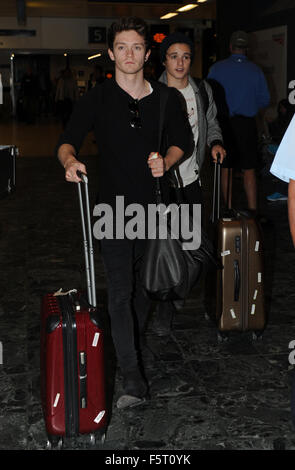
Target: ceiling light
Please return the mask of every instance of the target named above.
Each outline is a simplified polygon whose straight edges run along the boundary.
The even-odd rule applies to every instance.
[[[179,12],[183,12],[191,10],[197,7],[199,5],[195,4],[188,4],[176,10]]]
[[[169,13],[165,15],[160,17],[160,19],[168,19],[178,15],[178,13]]]
[[[199,2],[197,3],[202,3],[208,1],[206,0],[196,0]]]
[[[101,56],[101,53],[98,53],[98,54],[91,56],[88,57],[88,60],[90,60]]]

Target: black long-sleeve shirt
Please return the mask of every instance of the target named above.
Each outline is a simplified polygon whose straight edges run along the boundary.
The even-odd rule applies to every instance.
[[[132,102],[133,98],[119,86],[115,80],[108,80],[96,86],[82,97],[77,104],[66,129],[59,139],[58,146],[66,143],[72,145],[78,154],[84,139],[89,132],[93,129],[99,152],[98,201],[115,206],[115,196],[120,195],[125,196],[125,204],[136,203],[144,205],[155,202],[155,179],[152,175],[147,163],[150,152],[159,150],[159,128],[160,90],[164,85],[151,81],[153,92],[149,95],[139,100],[139,111],[142,127],[138,129],[131,127],[130,122],[133,117],[127,103]],[[164,119],[164,128],[168,146],[176,146],[186,152],[190,141],[190,128],[182,107],[178,90],[169,87],[169,93],[166,105]]]

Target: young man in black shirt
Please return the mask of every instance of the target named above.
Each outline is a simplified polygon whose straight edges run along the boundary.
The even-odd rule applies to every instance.
[[[143,72],[144,64],[150,54],[147,36],[147,26],[143,20],[136,18],[122,18],[117,23],[113,23],[109,31],[109,56],[115,64],[115,79],[96,86],[79,101],[68,125],[60,139],[58,149],[58,157],[65,170],[66,181],[78,182],[77,170],[87,173],[85,166],[76,157],[83,141],[89,130],[93,129],[100,153],[98,181],[99,203],[107,204],[115,210],[117,197],[123,195],[125,204],[137,203],[146,209],[149,204],[155,204],[156,177],[161,177],[183,156],[190,142],[190,130],[177,92],[174,88],[169,89],[164,116],[164,124],[167,146],[166,153],[155,158],[155,152],[159,151],[159,125],[160,95],[163,85],[145,80]],[[124,394],[118,399],[117,406],[121,408],[139,403],[147,397],[148,389],[140,364],[140,339],[143,335],[150,304],[142,289],[135,271],[135,261],[144,251],[145,239],[117,238],[101,239],[101,251],[106,273],[109,303],[108,308],[110,316],[113,340],[119,365],[122,373]]]

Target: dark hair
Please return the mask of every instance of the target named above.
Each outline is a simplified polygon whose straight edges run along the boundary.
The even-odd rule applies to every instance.
[[[133,30],[137,32],[141,36],[142,36],[145,42],[146,50],[150,49],[150,41],[148,27],[146,23],[143,19],[136,17],[122,17],[119,21],[112,23],[108,31],[108,45],[109,49],[113,50],[113,45],[115,38],[116,34],[125,31]]]
[[[160,46],[160,59],[162,63],[165,62],[166,58],[166,53],[170,46],[176,43],[182,43],[186,44],[190,47],[191,55],[191,63],[193,62],[194,56],[194,45],[191,39],[186,35],[180,32],[177,31],[165,37]]]

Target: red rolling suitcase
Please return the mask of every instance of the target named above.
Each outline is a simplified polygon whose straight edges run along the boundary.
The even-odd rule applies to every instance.
[[[251,331],[253,340],[261,336],[266,324],[266,315],[264,297],[264,269],[262,232],[260,226],[253,216],[246,212],[231,210],[220,217],[219,211],[220,189],[220,165],[218,161],[215,166],[214,185],[214,194],[213,198],[215,202],[217,188],[217,225],[216,229],[217,249],[221,262],[222,267],[217,271],[216,302],[216,316],[219,340],[226,339],[229,331]],[[215,208],[213,204],[213,222],[215,215]]]
[[[102,442],[105,436],[106,422],[105,385],[103,343],[103,332],[99,313],[96,307],[96,298],[94,266],[88,190],[88,181],[86,175],[81,175],[85,190],[85,202],[87,218],[87,225],[85,219],[81,188],[81,182],[78,186],[83,235],[87,283],[87,295],[74,289],[68,292],[59,291],[44,296],[41,309],[41,398],[46,430],[48,438],[47,447],[62,446],[64,437],[76,437],[82,434],[89,434],[89,443],[94,445],[98,438]],[[86,224],[88,231],[88,242],[86,232]]]

